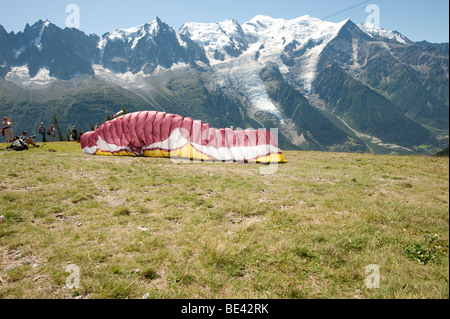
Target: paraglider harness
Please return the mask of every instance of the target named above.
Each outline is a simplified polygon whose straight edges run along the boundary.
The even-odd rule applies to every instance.
[[[15,136],[13,141],[10,146],[7,147],[7,149],[18,151],[28,150],[29,148],[28,144],[27,143],[17,136]]]

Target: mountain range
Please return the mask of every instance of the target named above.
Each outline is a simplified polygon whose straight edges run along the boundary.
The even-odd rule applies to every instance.
[[[368,23],[357,25],[349,19],[336,24],[305,15],[291,21],[258,15],[242,25],[232,19],[216,23],[187,23],[177,32],[158,18],[149,23],[129,29],[118,29],[99,36],[71,28],[62,29],[48,21],[39,21],[31,26],[27,24],[23,32],[8,32],[0,25],[0,113],[14,120],[16,133],[25,130],[34,133],[41,121],[50,124],[56,118],[64,131],[75,125],[85,131],[123,108],[129,111],[152,110],[168,112],[199,119],[218,128],[233,126],[237,128],[278,128],[279,145],[284,149],[407,154],[433,154],[449,145],[449,43],[414,42],[398,32],[381,29]]]

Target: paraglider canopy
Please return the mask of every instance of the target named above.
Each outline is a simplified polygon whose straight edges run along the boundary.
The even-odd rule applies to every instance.
[[[230,128],[224,129],[215,129],[199,120],[163,112],[145,111],[123,115],[105,123],[97,130],[83,134],[81,138],[81,146],[84,153],[96,155],[122,155],[160,157],[180,157],[200,160],[246,162],[263,163],[285,163],[286,159],[278,147],[278,143],[275,135],[268,131],[250,129],[237,131]]]

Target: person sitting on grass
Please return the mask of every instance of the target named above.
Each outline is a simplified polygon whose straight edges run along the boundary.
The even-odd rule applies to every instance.
[[[30,145],[30,144],[34,146],[32,147],[41,147],[32,139],[35,137],[28,137],[28,134],[25,130],[19,138],[20,139],[27,144]]]

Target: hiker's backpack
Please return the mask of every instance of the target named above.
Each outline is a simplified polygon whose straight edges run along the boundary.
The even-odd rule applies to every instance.
[[[29,148],[28,144],[19,138],[15,138],[15,139],[9,147],[9,149],[16,150],[14,151],[19,151],[28,150]]]

